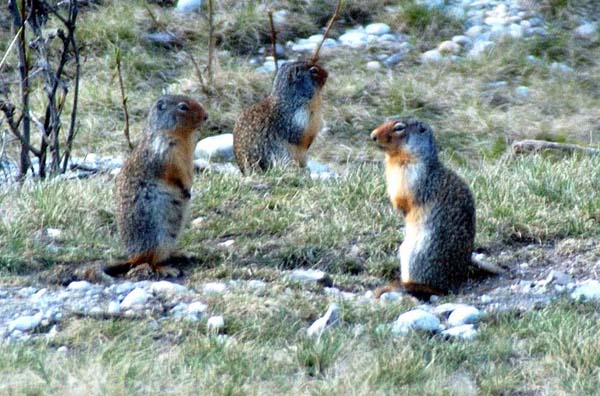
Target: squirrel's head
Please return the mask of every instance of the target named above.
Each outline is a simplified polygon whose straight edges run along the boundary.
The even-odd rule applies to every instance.
[[[192,133],[204,123],[208,117],[207,113],[199,102],[186,96],[180,95],[163,95],[153,105],[150,110],[148,117],[148,125],[152,131]]]
[[[323,87],[326,82],[329,73],[321,66],[315,63],[304,61],[297,61],[283,64],[279,69],[274,81],[272,91],[272,95],[277,96],[284,99],[297,97],[309,100]]]
[[[434,136],[431,127],[425,123],[420,121],[408,118],[392,118],[381,125],[371,132],[370,137],[377,145],[380,148],[390,156],[399,156],[403,158],[403,162],[433,161],[437,160],[437,150]]]

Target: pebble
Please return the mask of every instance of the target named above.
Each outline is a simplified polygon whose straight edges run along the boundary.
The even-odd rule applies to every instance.
[[[62,230],[55,228],[47,228],[46,230],[46,234],[49,238],[54,240],[58,240],[61,238],[62,234]]]
[[[572,282],[573,282],[573,278],[569,275],[563,272],[555,270],[551,270],[546,279],[546,283],[553,283],[559,285],[565,286]]]
[[[384,303],[400,301],[402,299],[404,295],[403,294],[399,292],[391,291],[392,292],[387,292],[382,294],[379,299],[379,301]]]
[[[442,54],[456,54],[461,51],[459,50],[461,49],[460,45],[453,41],[447,40],[448,41],[444,41],[439,44],[437,50]]]
[[[368,61],[366,65],[366,69],[372,71],[380,70],[382,66],[380,62],[378,61]]]
[[[178,0],[175,10],[181,13],[189,14],[199,10],[202,4],[202,0]]]
[[[150,287],[151,292],[155,295],[160,296],[166,298],[172,298],[184,294],[189,290],[185,286],[175,283],[167,281],[159,281],[157,282],[153,282]]]
[[[37,327],[42,322],[43,315],[40,311],[34,315],[27,315],[21,316],[11,321],[8,325],[8,331],[12,332],[15,330],[22,332],[29,331]]]
[[[323,271],[319,270],[311,270],[313,269],[305,270],[299,269],[285,275],[284,279],[291,281],[303,283],[320,283],[326,286],[331,286],[331,280],[328,274]]]
[[[108,314],[113,315],[117,315],[120,313],[121,309],[119,302],[115,301],[110,301],[108,305],[107,312]]]
[[[514,91],[515,96],[520,99],[527,99],[530,97],[531,93],[531,91],[529,87],[525,86],[518,86]]]
[[[91,289],[92,288],[92,284],[90,282],[86,281],[73,281],[67,286],[67,290],[78,291],[87,291]]]
[[[195,316],[199,316],[203,314],[207,311],[208,307],[207,305],[201,302],[198,301],[190,303],[187,307],[187,313]]]
[[[600,301],[600,283],[596,280],[589,280],[579,284],[571,294],[572,298],[579,301]]]
[[[571,74],[574,70],[569,66],[563,63],[559,62],[553,62],[550,66],[550,70],[552,73],[559,74]]]
[[[227,286],[225,283],[219,282],[211,282],[204,284],[202,289],[204,293],[211,294],[221,294],[227,291]]]
[[[213,316],[207,319],[207,328],[209,332],[214,333],[218,333],[224,328],[225,324],[223,316],[218,315],[220,316]]]
[[[586,23],[582,25],[581,25],[574,30],[574,33],[576,37],[586,39],[590,39],[597,38],[597,25],[594,23]]]
[[[368,34],[362,31],[358,30],[350,30],[340,36],[338,40],[342,45],[347,46],[353,48],[362,48],[366,46],[369,41]]]
[[[145,290],[141,288],[135,288],[127,295],[120,305],[120,309],[124,310],[138,308],[142,308],[151,297],[151,295]]]
[[[391,67],[397,64],[403,60],[406,56],[406,52],[402,51],[393,54],[388,57],[387,56],[383,62],[385,66],[390,67]]]
[[[464,340],[471,340],[475,338],[477,334],[477,330],[475,328],[473,324],[466,324],[450,328],[441,332],[441,335],[448,338],[454,338]]]
[[[203,159],[214,162],[230,162],[234,160],[233,145],[233,134],[229,133],[216,135],[202,139],[198,142],[195,148],[194,155],[195,159]]]
[[[468,53],[467,56],[470,58],[476,58],[480,56],[487,51],[493,48],[495,44],[493,41],[485,40],[481,41],[476,41],[471,49]]]
[[[422,63],[438,63],[442,61],[444,59],[441,53],[436,49],[432,50],[430,50],[425,52],[421,55],[420,59]]]
[[[378,36],[390,33],[392,31],[391,30],[390,26],[384,23],[372,23],[366,26],[365,27],[365,31],[367,34],[374,35],[378,35]]]
[[[440,330],[440,320],[434,315],[426,311],[420,309],[416,309],[400,315],[397,320],[393,323],[391,331],[395,336],[407,334],[410,330],[429,332],[436,332]]]
[[[340,318],[339,307],[336,303],[332,303],[328,308],[325,314],[320,318],[315,321],[307,330],[308,336],[317,336],[321,334],[325,329],[335,327],[339,325]]]
[[[481,319],[482,315],[481,311],[475,307],[471,306],[462,306],[464,307],[459,307],[453,311],[448,318],[448,324],[453,327],[460,326],[468,324],[475,324]]]

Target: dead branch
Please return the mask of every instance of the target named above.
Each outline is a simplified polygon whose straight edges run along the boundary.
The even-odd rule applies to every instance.
[[[512,145],[512,152],[515,154],[523,154],[548,150],[556,150],[571,153],[577,152],[594,155],[600,154],[600,149],[598,149],[571,144],[560,143],[540,140],[529,139],[529,140],[516,141]]]
[[[269,21],[270,25],[271,39],[272,54],[275,66],[274,79],[278,72],[278,63],[276,47],[277,39],[276,32],[273,20],[273,10],[269,8],[268,13]]]
[[[21,29],[21,26],[13,39],[9,45],[1,61],[0,62],[0,70],[1,70],[4,64],[7,59],[9,54],[20,36],[22,27]]]
[[[326,29],[324,33],[323,38],[317,47],[313,56],[311,59],[311,63],[317,63],[319,59],[319,53],[321,48],[328,36],[332,26],[335,21],[339,16],[341,8],[342,0],[338,0],[334,13],[328,23]]]
[[[130,150],[133,150],[133,145],[130,139],[129,126],[129,116],[127,104],[128,98],[125,93],[124,88],[121,69],[121,54],[120,49],[117,49],[115,55],[115,60],[117,72],[119,86],[121,95],[123,111],[125,120],[124,131],[125,136]]]
[[[14,114],[15,108],[12,104],[0,101],[0,110],[4,113],[9,129],[14,136],[20,141],[22,145],[26,146],[28,150],[32,152],[34,155],[38,156],[40,155],[40,151],[31,145],[19,132],[19,126],[23,118],[22,114],[16,121],[14,118]]]

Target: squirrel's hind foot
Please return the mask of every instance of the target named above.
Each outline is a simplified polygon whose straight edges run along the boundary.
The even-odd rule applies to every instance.
[[[176,278],[181,275],[181,271],[175,267],[158,265],[152,266],[147,263],[143,263],[132,268],[124,275],[128,279],[136,281],[154,279]]]

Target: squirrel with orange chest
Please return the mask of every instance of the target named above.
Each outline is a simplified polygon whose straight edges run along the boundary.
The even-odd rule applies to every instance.
[[[241,171],[245,174],[257,170],[267,170],[275,164],[285,164],[293,162],[304,168],[307,162],[307,152],[321,127],[321,91],[327,80],[328,72],[313,60],[284,63],[278,71],[270,95],[258,103],[244,110],[237,120],[233,130],[235,159]]]
[[[126,162],[116,180],[116,198],[117,204],[116,219],[121,239],[128,256],[127,262],[105,269],[105,273],[112,275],[142,268],[161,276],[177,275],[179,271],[163,265],[173,254],[177,240],[187,220],[193,175],[193,151],[197,139],[195,131],[207,120],[208,116],[201,104],[189,97],[178,95],[161,96],[153,105],[148,116],[146,134]]]
[[[375,296],[400,288],[418,296],[427,296],[455,291],[463,281],[478,272],[501,274],[502,269],[490,263],[481,262],[472,258],[476,230],[475,201],[467,183],[440,162],[432,129],[425,123],[410,118],[395,118],[384,123],[371,132],[371,138],[385,154],[385,175],[388,195],[393,207],[405,216],[405,237],[399,249],[400,269],[400,279],[376,291]]]

